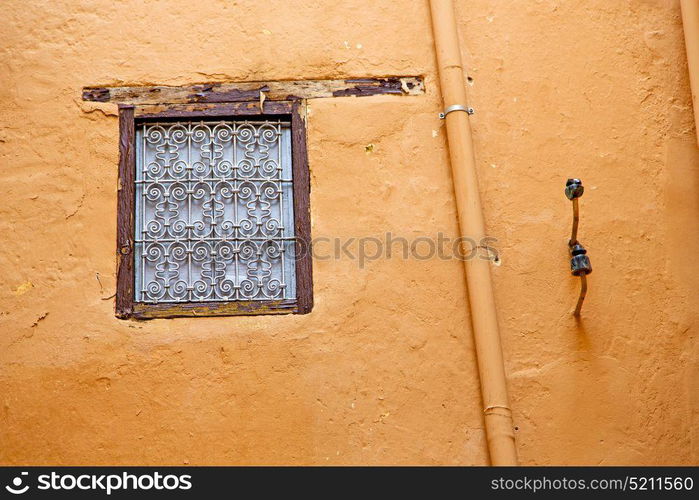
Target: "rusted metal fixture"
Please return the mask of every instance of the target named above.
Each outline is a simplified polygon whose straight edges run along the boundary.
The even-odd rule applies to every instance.
[[[577,236],[579,221],[579,207],[578,200],[584,192],[584,187],[581,180],[573,178],[567,180],[565,190],[566,197],[573,202],[573,221],[571,233],[571,237],[568,243],[571,257],[571,274],[581,278],[581,289],[577,304],[574,313],[576,317],[580,315],[581,310],[587,291],[587,274],[592,272],[590,260],[586,255],[587,251],[578,241]]]
[[[569,241],[569,246],[574,245],[577,241],[577,234],[579,219],[579,215],[578,198],[581,197],[584,192],[584,188],[580,179],[568,179],[566,183],[565,193],[568,199],[572,201],[573,205],[573,224],[571,233],[571,237]]]

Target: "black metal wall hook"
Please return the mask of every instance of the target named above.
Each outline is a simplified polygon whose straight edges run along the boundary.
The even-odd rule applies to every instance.
[[[584,192],[584,188],[580,179],[567,179],[565,190],[566,197],[573,202],[573,221],[570,239],[568,243],[571,257],[571,274],[575,276],[580,276],[581,280],[581,289],[577,304],[574,313],[575,316],[579,316],[587,291],[587,281],[586,277],[592,270],[590,260],[586,255],[587,251],[578,241],[577,236],[579,220],[579,207],[578,200]]]

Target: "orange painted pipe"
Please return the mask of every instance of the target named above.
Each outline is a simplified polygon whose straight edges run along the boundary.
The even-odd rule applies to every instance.
[[[492,465],[517,465],[517,460],[511,410],[509,406],[503,357],[490,272],[490,260],[475,258],[465,261],[465,270],[484,410],[484,420],[490,458]],[[480,241],[486,236],[477,176],[471,131],[468,113],[461,110],[448,113],[445,117],[452,174],[461,236]],[[456,23],[452,0],[430,0],[432,23],[444,109],[454,105],[468,106]]]
[[[699,143],[699,38],[699,0],[681,0],[681,8],[688,65],[696,130],[698,145]]]

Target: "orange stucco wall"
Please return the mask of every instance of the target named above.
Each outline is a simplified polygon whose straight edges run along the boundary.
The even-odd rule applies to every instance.
[[[85,103],[79,98],[84,84],[181,84],[206,81],[332,78],[424,74],[427,94],[411,97],[335,98],[308,102],[308,130],[313,236],[339,237],[456,235],[455,209],[444,135],[427,0],[287,1],[8,1],[4,2],[0,36],[0,455],[1,464],[389,464],[482,464],[487,462],[476,367],[461,262],[380,259],[363,267],[348,259],[314,262],[315,304],[312,314],[301,316],[122,321],[114,318],[117,127],[114,105]],[[497,240],[503,261],[493,271],[520,459],[523,464],[695,464],[699,462],[697,362],[699,218],[699,153],[695,141],[678,0],[574,1],[457,1],[464,59],[468,69],[476,151],[488,229]],[[580,324],[571,315],[579,284],[568,274],[567,238],[572,214],[562,186],[569,175],[584,179],[581,234],[595,268]]]

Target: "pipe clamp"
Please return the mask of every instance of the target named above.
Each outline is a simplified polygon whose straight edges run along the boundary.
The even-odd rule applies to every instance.
[[[473,108],[464,106],[459,104],[455,104],[448,107],[441,113],[439,113],[439,119],[445,119],[447,115],[451,112],[456,111],[465,111],[468,115],[472,115],[475,112]]]

